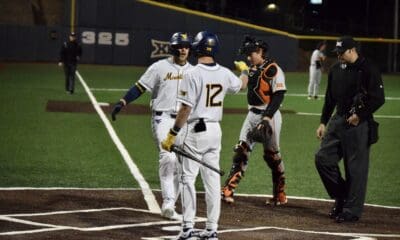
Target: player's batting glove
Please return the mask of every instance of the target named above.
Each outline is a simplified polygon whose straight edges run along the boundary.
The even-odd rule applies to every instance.
[[[248,75],[249,69],[249,68],[245,62],[243,61],[234,61],[235,66],[237,70],[241,72],[243,74]]]
[[[167,138],[162,141],[161,144],[161,145],[163,149],[168,151],[171,152],[172,148],[171,150],[173,143],[174,145],[177,133],[175,132],[171,129],[167,135]]]
[[[115,104],[111,113],[112,119],[114,121],[116,120],[116,116],[121,110],[125,105],[123,101],[120,101]]]

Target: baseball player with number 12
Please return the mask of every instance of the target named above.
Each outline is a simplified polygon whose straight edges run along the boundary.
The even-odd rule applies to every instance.
[[[179,193],[179,183],[176,164],[176,155],[161,148],[160,143],[163,138],[168,132],[170,127],[174,122],[179,106],[176,99],[179,87],[183,78],[183,73],[193,67],[187,60],[189,55],[189,50],[191,45],[191,41],[187,33],[177,32],[172,35],[170,42],[170,48],[173,56],[156,62],[149,67],[139,80],[114,107],[112,114],[112,119],[116,120],[116,115],[123,107],[142,95],[146,90],[152,93],[152,99],[150,104],[152,109],[152,127],[153,135],[159,150],[159,175],[163,201],[162,206],[162,216],[171,219],[176,219],[180,218],[175,211],[175,203]]]
[[[215,55],[219,47],[219,41],[216,35],[206,31],[197,33],[192,45],[192,51],[198,60],[198,64],[191,70],[186,72],[178,96],[178,101],[182,103],[175,122],[166,138],[162,143],[162,147],[170,152],[177,135],[176,144],[199,159],[219,170],[219,163],[222,135],[220,126],[223,110],[223,101],[226,93],[236,93],[247,84],[237,77],[231,71],[215,62]],[[220,189],[220,177],[218,173],[186,157],[179,156],[181,167],[181,173],[182,189],[181,196],[183,208],[183,217],[182,230],[177,239],[192,239],[196,237],[203,239],[218,239],[217,232],[221,204]],[[194,220],[196,213],[196,198],[195,181],[199,171],[204,185],[207,210],[207,216],[206,229],[199,234],[194,231]],[[182,134],[178,135],[180,129]]]

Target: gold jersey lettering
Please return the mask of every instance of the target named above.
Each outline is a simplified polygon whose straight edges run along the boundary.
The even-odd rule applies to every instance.
[[[168,72],[170,73],[167,73],[164,79],[164,81],[167,80],[182,80],[183,78],[183,74],[172,75],[174,74],[172,72]]]

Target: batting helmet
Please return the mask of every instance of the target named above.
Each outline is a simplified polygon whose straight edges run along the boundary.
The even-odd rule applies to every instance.
[[[250,36],[245,36],[245,38],[242,43],[242,45],[239,49],[239,54],[248,56],[249,55],[253,52],[257,51],[259,49],[263,49],[264,53],[265,54],[266,54],[269,48],[268,44],[265,42],[261,40],[257,40],[254,38]]]
[[[173,34],[170,39],[170,53],[176,56],[179,56],[180,54],[178,50],[178,49],[183,48],[190,48],[191,44],[191,40],[188,34],[187,33],[177,32]]]
[[[197,34],[192,45],[192,50],[196,56],[208,56],[215,57],[215,56],[219,49],[219,41],[217,35],[214,34],[210,32],[204,31],[202,31]]]

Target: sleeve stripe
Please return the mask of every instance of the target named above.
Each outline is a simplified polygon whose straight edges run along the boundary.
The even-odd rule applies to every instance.
[[[151,91],[151,88],[150,88],[144,84],[139,82],[138,81],[135,85],[137,86],[142,93],[146,91],[146,90]]]
[[[177,102],[178,101],[187,105],[191,107],[193,107],[193,104],[189,102],[188,101],[181,98],[177,98]]]

